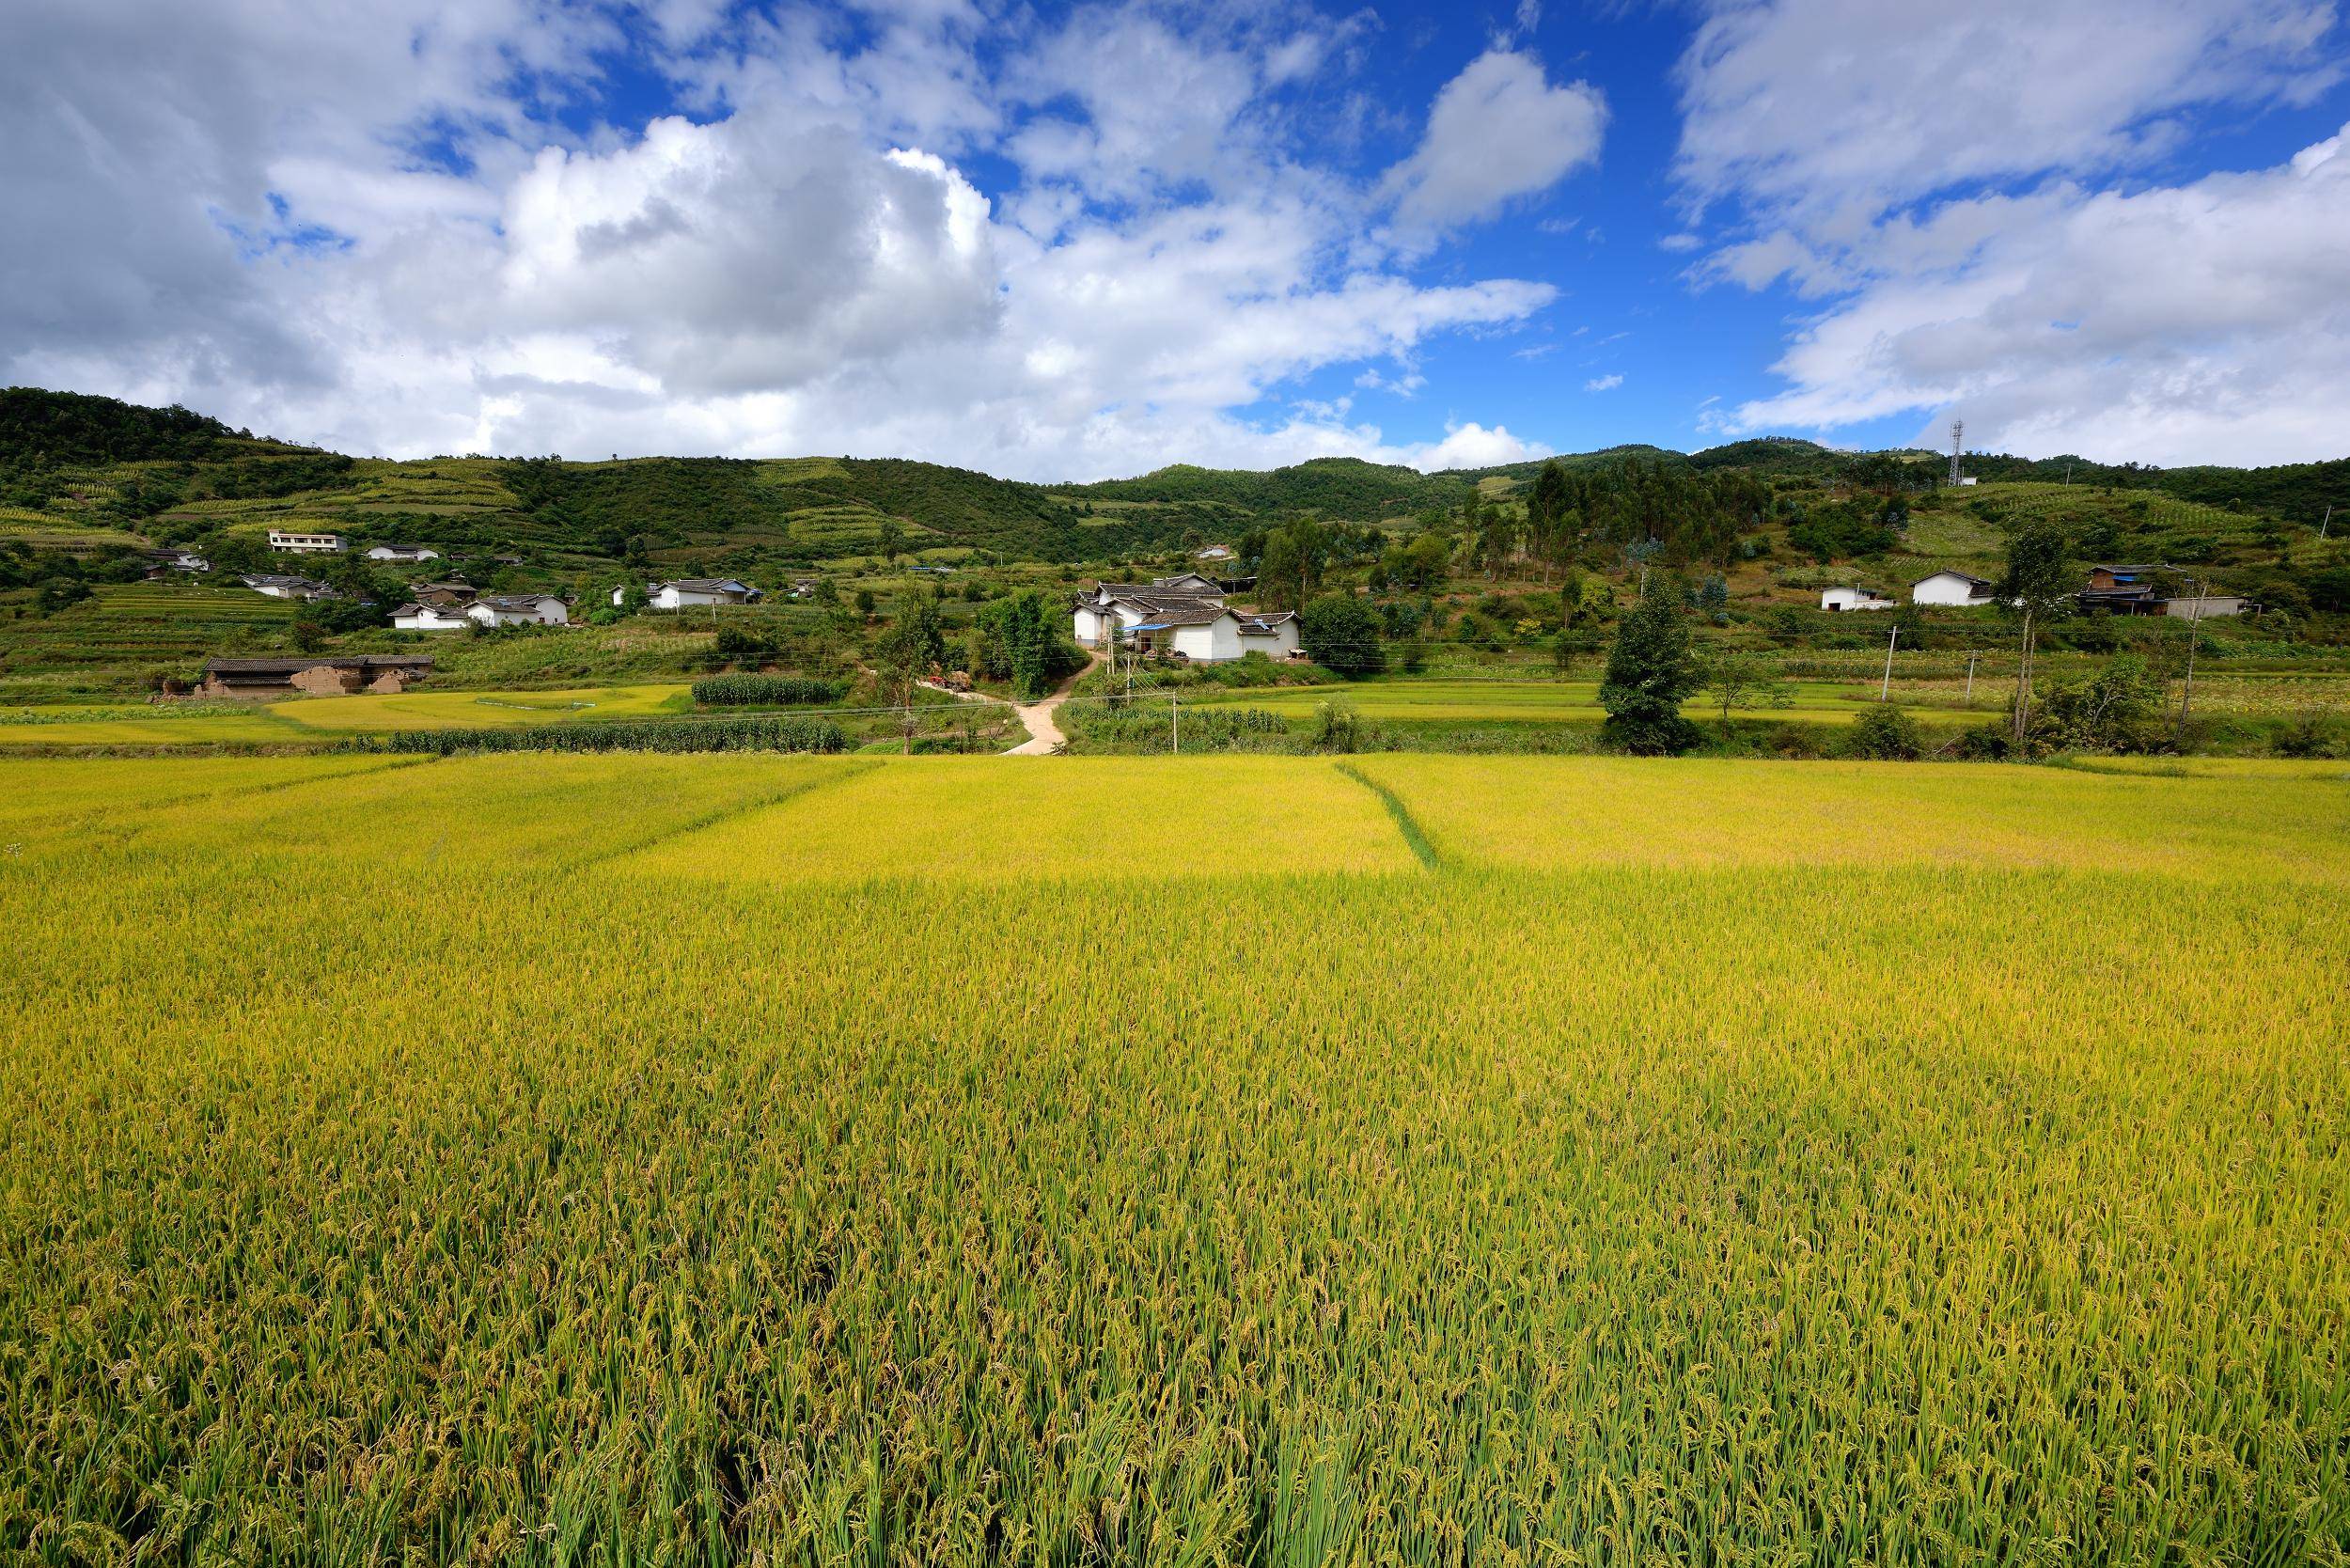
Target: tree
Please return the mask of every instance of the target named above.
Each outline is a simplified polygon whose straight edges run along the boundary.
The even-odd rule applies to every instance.
[[[1311,601],[1300,615],[1300,646],[1310,659],[1334,673],[1353,677],[1377,673],[1386,666],[1380,619],[1370,604],[1348,594],[1331,594]]]
[[[1659,577],[1622,623],[1610,652],[1599,695],[1608,715],[1601,731],[1608,744],[1637,755],[1675,755],[1697,744],[1697,731],[1680,713],[1681,703],[1701,687],[1702,680],[1692,656],[1684,606],[1685,591],[1678,579]]]
[[[2032,663],[2038,631],[2046,620],[2061,614],[2075,594],[2075,575],[2063,529],[2050,521],[2036,520],[2026,523],[2010,540],[2005,572],[1994,593],[2019,621],[2019,670],[2012,726],[2013,738],[2019,745],[2026,738],[2030,716]]]
[[[1550,461],[1540,470],[1529,494],[1528,503],[1528,527],[1543,564],[1545,585],[1554,567],[1563,565],[1573,538],[1568,523],[1571,512],[1564,472],[1555,459]]]
[[[1042,589],[1025,588],[991,603],[979,613],[975,629],[975,673],[1010,681],[1016,697],[1030,701],[1046,694],[1059,678],[1082,666],[1084,659],[1059,632],[1060,619]]]
[[[1726,648],[1714,655],[1704,666],[1704,689],[1721,709],[1721,729],[1726,736],[1731,730],[1731,715],[1735,708],[1785,708],[1793,702],[1793,686],[1779,678],[1776,663],[1751,651]]]
[[[1264,541],[1257,591],[1265,604],[1274,609],[1294,609],[1306,604],[1319,589],[1330,544],[1328,531],[1313,518],[1300,518],[1274,529]]]

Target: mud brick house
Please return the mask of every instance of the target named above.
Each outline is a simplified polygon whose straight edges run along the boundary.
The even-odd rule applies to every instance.
[[[197,696],[215,698],[261,699],[295,695],[334,696],[366,692],[397,693],[431,670],[433,661],[430,655],[369,655],[338,657],[283,657],[217,658],[207,661]]]

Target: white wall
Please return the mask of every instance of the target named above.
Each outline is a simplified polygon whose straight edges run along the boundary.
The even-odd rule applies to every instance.
[[[1839,611],[1888,610],[1894,606],[1891,601],[1873,597],[1859,589],[1849,588],[1834,588],[1822,592],[1821,606],[1824,610]]]
[[[672,586],[666,586],[650,601],[652,607],[665,610],[733,604],[743,602],[728,595],[690,590],[682,590]]]
[[[468,623],[466,618],[428,606],[412,616],[395,616],[393,624],[396,629],[416,631],[444,631],[463,629]]]
[[[1919,604],[1966,607],[1989,604],[1989,597],[1974,597],[1980,591],[1971,584],[1953,574],[1938,573],[1913,585],[1912,602]]]
[[[1291,619],[1280,622],[1270,635],[1242,634],[1239,638],[1242,651],[1262,651],[1272,658],[1285,658],[1295,654],[1300,647],[1297,620]]]
[[[525,625],[528,624],[563,625],[568,623],[568,611],[560,601],[553,598],[540,598],[535,610],[524,612],[502,610],[479,602],[469,607],[466,613],[472,619],[485,626]]]
[[[1242,642],[1236,619],[1229,612],[1209,624],[1176,627],[1169,633],[1167,647],[1198,663],[1227,662],[1238,659],[1242,653]]]

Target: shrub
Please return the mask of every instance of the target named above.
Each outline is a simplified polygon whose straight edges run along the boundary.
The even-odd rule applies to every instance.
[[[827,720],[789,716],[745,716],[704,720],[576,722],[497,729],[446,729],[402,731],[352,741],[346,749],[442,755],[477,752],[552,751],[578,753],[618,751],[682,753],[736,751],[835,753],[846,750],[846,736],[838,726]]]
[[[1923,741],[1917,723],[1904,710],[1888,704],[1872,706],[1853,725],[1846,738],[1845,752],[1849,757],[1881,760],[1914,760],[1923,753]]]
[[[2303,715],[2293,720],[2272,737],[2270,750],[2279,757],[2299,759],[2330,759],[2343,756],[2345,752],[2344,737],[2340,728],[2320,715]]]
[[[692,682],[693,701],[701,706],[758,706],[779,707],[824,705],[839,701],[844,690],[840,682],[815,678],[784,675],[733,674],[707,677]]]

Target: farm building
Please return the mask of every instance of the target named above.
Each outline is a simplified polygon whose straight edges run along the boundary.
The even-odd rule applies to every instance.
[[[270,528],[267,535],[269,546],[274,550],[286,553],[340,553],[345,547],[343,538],[337,533],[285,530]]]
[[[1851,587],[1836,587],[1824,590],[1821,596],[1821,609],[1839,612],[1882,610],[1895,608],[1894,600],[1870,589]]]
[[[1918,580],[1911,585],[1911,599],[1915,604],[1954,607],[1982,607],[1994,603],[1992,585],[1987,581],[1961,572],[1945,569]]]
[[[560,598],[550,595],[482,595],[466,606],[463,613],[477,624],[489,628],[521,625],[563,625],[568,623],[568,608]]]
[[[1195,558],[1199,560],[1218,562],[1235,559],[1235,553],[1230,546],[1222,544],[1210,544],[1196,553]]]
[[[440,553],[429,546],[386,543],[370,547],[366,553],[367,558],[381,561],[410,563],[420,563],[440,558]]]
[[[2094,564],[2090,567],[2087,588],[2076,597],[2081,608],[2123,615],[2163,615],[2167,598],[2157,587],[2157,576],[2169,569],[2156,564]]]
[[[292,695],[345,695],[361,692],[396,693],[431,670],[432,659],[428,655],[361,655],[341,657],[218,658],[207,661],[197,696],[215,698],[263,699]]]
[[[1110,635],[1142,652],[1166,654],[1201,663],[1230,662],[1253,651],[1277,658],[1295,656],[1299,648],[1297,617],[1292,613],[1264,614],[1228,607],[1217,584],[1196,573],[1186,573],[1143,585],[1098,584],[1074,605],[1073,630],[1077,641],[1088,647],[1102,647]]]
[[[2244,615],[2252,608],[2252,602],[2244,596],[2232,594],[2177,595],[2165,602],[2164,612],[2168,617],[2194,619]]]
[[[141,553],[149,563],[145,570],[149,578],[159,577],[172,572],[197,573],[210,572],[212,566],[207,558],[192,551],[181,549],[150,549]]]
[[[254,573],[241,576],[240,582],[248,588],[270,598],[306,601],[335,597],[335,589],[326,583],[299,576],[269,573]]]
[[[398,606],[393,613],[392,625],[399,630],[429,632],[463,630],[474,624],[462,604],[420,600]]]
[[[732,578],[725,579],[687,579],[648,584],[644,589],[650,608],[667,610],[750,604],[761,598],[760,590],[754,586]],[[626,589],[614,588],[610,602],[616,606],[623,604]]]

